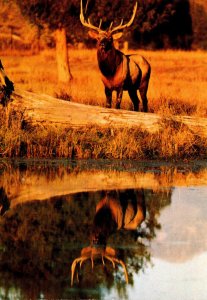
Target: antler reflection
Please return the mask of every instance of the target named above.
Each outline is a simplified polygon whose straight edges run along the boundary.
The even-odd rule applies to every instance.
[[[73,286],[74,281],[74,277],[76,269],[76,266],[79,264],[81,268],[84,261],[91,259],[91,264],[93,270],[94,267],[94,259],[96,259],[101,258],[102,262],[102,263],[105,267],[105,259],[111,262],[113,266],[114,269],[116,264],[116,263],[121,265],[123,267],[126,283],[128,283],[128,274],[125,263],[121,260],[116,257],[116,251],[112,248],[107,246],[106,248],[99,248],[89,247],[83,248],[81,252],[81,256],[75,259],[72,264],[71,269],[71,286]],[[79,282],[79,279],[78,272],[76,272],[77,278],[77,282]]]

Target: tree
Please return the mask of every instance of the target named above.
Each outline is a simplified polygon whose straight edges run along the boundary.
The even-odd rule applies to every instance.
[[[29,17],[30,21],[38,26],[43,28],[47,26],[55,33],[54,35],[56,42],[56,54],[58,69],[58,75],[59,81],[68,82],[72,77],[70,70],[69,64],[67,44],[66,31],[74,31],[74,29],[77,25],[77,21],[79,21],[78,15],[79,15],[79,0],[61,0],[63,1],[55,0],[16,0],[16,2],[20,8],[23,15]]]
[[[207,49],[207,3],[205,1],[199,1],[197,4],[197,1],[193,0],[191,0],[192,4],[191,5],[191,10],[193,25],[193,48],[198,49]]]
[[[139,5],[138,16],[134,33],[134,38],[137,42],[143,46],[149,46],[149,45],[153,48],[181,48],[188,49],[191,47],[192,39],[192,22],[190,12],[190,7],[189,0],[149,0],[145,2],[139,0]]]

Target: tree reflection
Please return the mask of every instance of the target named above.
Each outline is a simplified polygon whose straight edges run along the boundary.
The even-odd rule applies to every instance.
[[[100,299],[100,289],[94,289],[98,286],[103,286],[109,290],[115,287],[120,295],[127,297],[126,285],[123,285],[123,271],[119,268],[114,271],[111,262],[106,262],[106,268],[95,263],[93,272],[89,262],[84,265],[78,289],[70,289],[69,274],[70,267],[75,257],[80,256],[81,249],[89,245],[89,238],[93,228],[93,221],[96,214],[96,208],[107,191],[94,193],[84,193],[49,199],[43,202],[35,201],[14,207],[8,211],[0,220],[0,285],[8,296],[12,290],[21,292],[21,299],[35,299],[40,298],[41,294],[46,298],[71,298],[79,297]],[[142,230],[116,230],[110,233],[105,243],[117,250],[119,258],[126,263],[129,276],[129,283],[133,286],[133,274],[145,269],[150,262],[150,252],[147,246],[147,241],[155,237],[156,231],[160,226],[158,219],[161,209],[170,203],[171,193],[167,191],[154,192],[151,190],[145,190],[144,195],[147,213]],[[141,190],[131,190],[129,191],[115,192],[121,205],[127,211],[127,205],[124,201],[126,195],[136,195]]]
[[[10,205],[10,203],[5,191],[6,190],[2,187],[0,187],[0,215],[3,216],[5,212],[9,209]]]

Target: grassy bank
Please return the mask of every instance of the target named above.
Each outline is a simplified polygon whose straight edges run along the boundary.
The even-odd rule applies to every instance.
[[[153,134],[142,130],[138,128],[123,128],[122,130],[113,128],[104,129],[97,127],[87,127],[80,129],[61,129],[36,127],[32,128],[22,127],[22,116],[14,111],[10,114],[9,127],[5,126],[1,123],[0,134],[0,156],[5,157],[49,158],[59,157],[81,159],[93,158],[96,159],[100,158],[117,159],[133,159],[137,160],[152,159],[164,159],[169,160],[207,158],[207,139],[194,133],[186,126],[173,122],[163,120],[164,124],[163,130]],[[1,115],[1,119],[3,123],[6,117]]]
[[[57,157],[78,158],[143,159],[194,159],[207,157],[207,138],[194,133],[185,126],[174,122],[165,121],[166,116],[170,117],[176,114],[203,117],[207,117],[207,92],[205,87],[207,82],[207,52],[184,52],[162,51],[160,52],[142,52],[152,65],[152,75],[148,94],[150,112],[157,113],[163,117],[164,129],[156,134],[151,134],[140,129],[127,128],[119,129],[110,128],[106,129],[95,127],[89,127],[81,129],[72,129],[62,130],[54,128],[32,128],[22,127],[22,115],[14,111],[10,111],[9,124],[5,119],[4,109],[1,110],[0,143],[0,157],[42,157],[46,158]],[[1,56],[2,61],[9,76],[15,83],[16,87],[38,93],[43,93],[81,103],[104,106],[105,102],[103,87],[97,67],[95,50],[70,50],[71,68],[75,79],[67,86],[57,84],[57,79],[55,59],[55,54],[51,51],[44,52],[37,56]],[[132,105],[126,92],[122,102],[122,109],[132,109]]]

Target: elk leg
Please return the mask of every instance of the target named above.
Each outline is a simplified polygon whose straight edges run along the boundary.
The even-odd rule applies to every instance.
[[[117,89],[117,94],[116,105],[116,109],[120,109],[121,102],[123,93],[123,89],[122,88],[118,90]]]
[[[148,101],[146,93],[147,94],[148,85],[144,84],[140,86],[139,90],[143,105],[143,110],[144,112],[148,112]]]
[[[105,88],[106,102],[106,106],[107,108],[111,108],[112,96],[112,91],[106,87]]]
[[[130,98],[133,103],[134,107],[134,111],[139,111],[139,101],[140,103],[138,96],[137,97],[137,93],[136,89],[129,89],[128,91]]]

